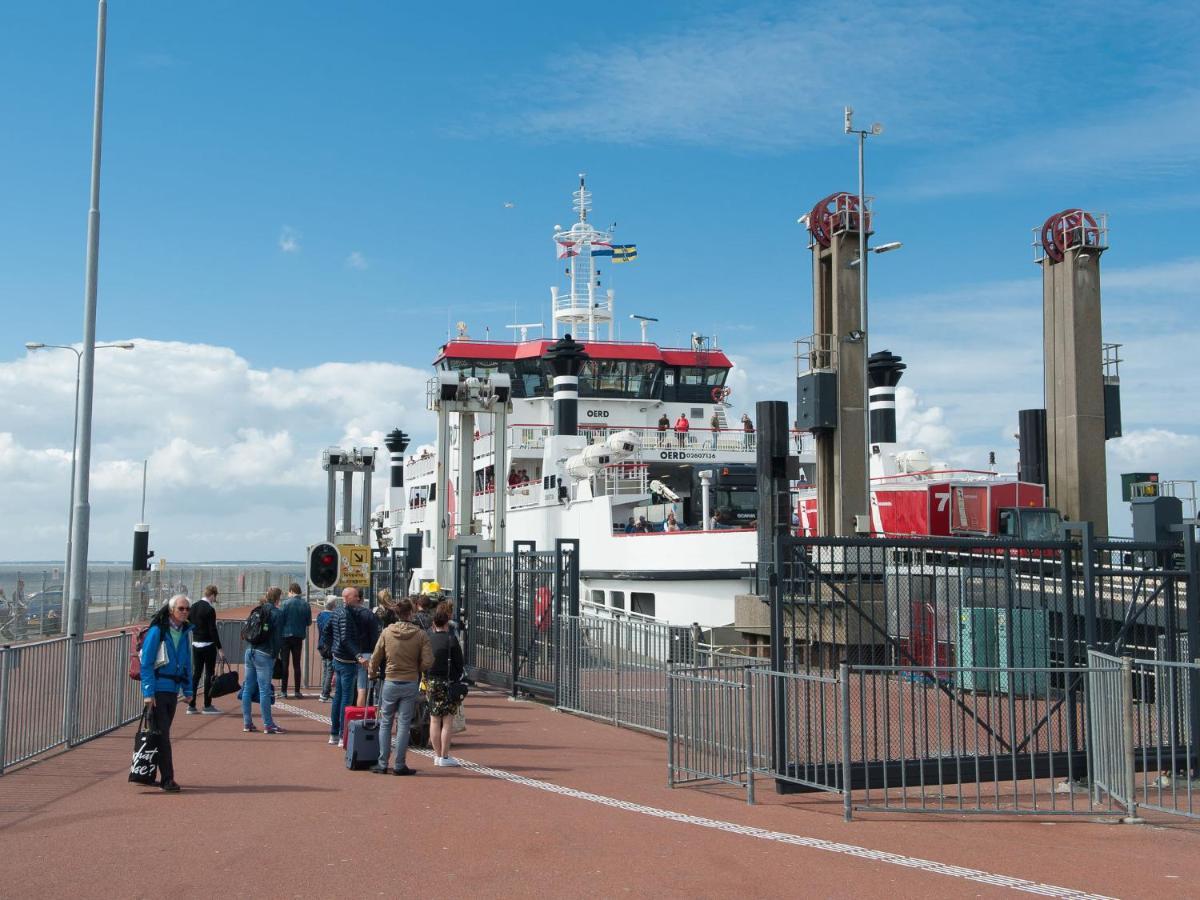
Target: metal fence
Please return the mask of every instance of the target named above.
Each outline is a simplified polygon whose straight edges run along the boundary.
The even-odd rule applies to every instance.
[[[183,593],[197,599],[208,584],[218,586],[220,604],[227,607],[252,604],[272,585],[286,587],[290,582],[305,583],[302,565],[296,564],[258,567],[213,566],[175,567],[147,572],[134,572],[125,567],[101,566],[89,568],[86,595],[85,633],[121,627],[145,621],[175,593]],[[14,643],[57,636],[65,630],[62,570],[58,568],[29,569],[13,566],[0,566],[0,643]]]
[[[1196,709],[1192,702],[1200,682],[1200,663],[1134,660],[1128,661],[1129,699],[1126,708],[1130,724],[1128,731],[1131,740],[1124,749],[1132,759],[1132,768],[1141,774],[1140,782],[1133,785],[1131,815],[1136,814],[1136,809],[1148,809],[1193,818],[1200,818],[1200,748],[1196,743]]]
[[[560,654],[558,706],[564,710],[659,734],[667,732],[667,673],[672,664],[696,664],[690,629],[644,620],[600,618],[591,616],[565,616],[560,618]]]
[[[722,782],[746,790],[748,803],[754,800],[753,770],[756,751],[753,734],[754,728],[750,667],[718,667],[681,668],[670,671],[667,680],[667,719],[668,785],[673,787],[701,782]]]
[[[465,628],[464,660],[472,678],[513,691],[553,698],[559,689],[560,618],[578,611],[578,541],[558,540],[554,550],[538,551],[532,543],[516,542],[512,553],[471,553],[458,556],[460,616]]]

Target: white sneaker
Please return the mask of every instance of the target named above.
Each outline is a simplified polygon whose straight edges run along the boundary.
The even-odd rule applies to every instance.
[[[338,745],[339,741],[337,737],[331,735],[328,741],[329,745]]]
[[[441,758],[441,765],[444,767],[459,767],[460,763],[457,759],[448,756]]]

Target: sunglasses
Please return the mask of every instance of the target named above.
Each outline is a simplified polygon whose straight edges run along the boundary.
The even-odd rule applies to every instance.
[[[175,608],[177,612],[190,612],[190,606],[179,606]]]

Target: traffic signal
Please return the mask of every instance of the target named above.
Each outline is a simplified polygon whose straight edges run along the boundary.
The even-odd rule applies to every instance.
[[[340,552],[334,544],[326,542],[322,542],[309,547],[308,560],[307,579],[310,585],[319,590],[328,590],[333,588],[339,580],[340,568]]]

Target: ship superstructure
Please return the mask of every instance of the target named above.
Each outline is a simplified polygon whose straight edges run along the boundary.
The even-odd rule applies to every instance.
[[[388,520],[393,536],[420,534],[423,552],[416,578],[450,579],[455,544],[469,543],[490,550],[501,531],[500,550],[521,539],[547,548],[557,538],[579,538],[582,597],[596,608],[712,627],[732,623],[734,594],[745,592],[750,563],[756,558],[756,436],[749,418],[734,417],[727,382],[733,363],[713,340],[696,334],[685,348],[661,347],[650,341],[613,340],[614,291],[601,289],[598,261],[632,246],[613,245],[611,233],[590,224],[591,196],[582,177],[574,201],[578,220],[569,229],[555,228],[556,257],[566,261],[567,288],[552,290],[552,336],[506,342],[471,338],[464,327],[438,350],[428,404],[443,417],[438,449],[413,455],[405,464],[403,495],[393,496]],[[494,385],[504,416],[479,416],[447,411],[477,386]],[[579,346],[580,356],[566,369],[558,356],[567,340]],[[563,425],[562,406],[569,395],[575,422]],[[813,459],[800,454],[809,478]]]

